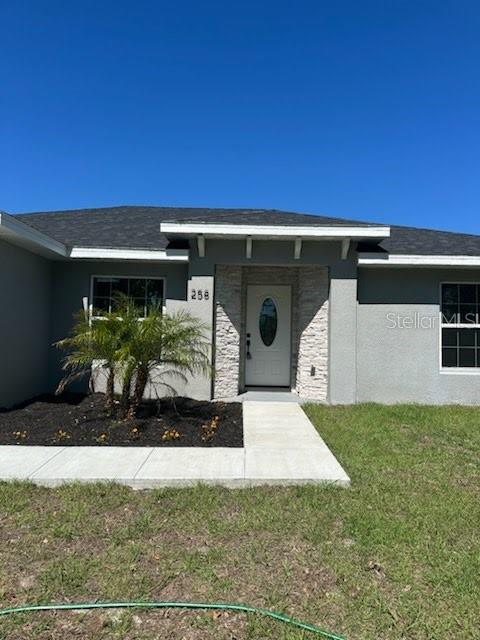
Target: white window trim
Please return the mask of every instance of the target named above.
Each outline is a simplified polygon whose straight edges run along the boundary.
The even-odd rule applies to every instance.
[[[107,278],[130,279],[159,280],[163,280],[163,297],[162,310],[165,314],[166,309],[167,289],[167,280],[165,276],[141,275],[100,274],[99,274],[92,274],[90,277],[90,281],[89,312],[89,316],[90,320],[102,320],[106,316],[93,316],[93,294],[94,278]]]
[[[443,316],[442,312],[443,300],[442,291],[443,285],[449,284],[460,285],[473,285],[480,286],[480,282],[474,281],[465,281],[455,280],[453,281],[442,281],[439,285],[439,367],[441,375],[455,375],[480,376],[480,367],[443,367],[443,359],[442,350],[443,346],[442,337],[442,333],[444,328],[460,329],[464,328],[473,329],[480,329],[480,324],[451,323],[444,325],[442,321]]]

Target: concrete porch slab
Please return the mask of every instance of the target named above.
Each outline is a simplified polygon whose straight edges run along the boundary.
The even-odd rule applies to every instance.
[[[230,399],[231,401],[238,402],[276,402],[300,404],[300,403],[304,402],[296,393],[286,390],[263,388],[252,388],[254,389],[249,389],[235,397]]]

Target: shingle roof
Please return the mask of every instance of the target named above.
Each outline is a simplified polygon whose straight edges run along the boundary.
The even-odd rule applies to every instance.
[[[381,242],[380,246],[391,254],[406,255],[451,255],[480,256],[480,235],[474,235],[420,228],[397,226],[391,226],[391,237]]]
[[[319,216],[274,210],[256,209],[175,208],[171,207],[136,206],[120,206],[116,207],[18,214],[21,221],[70,246],[121,248],[165,248],[168,243],[167,238],[159,232],[160,222],[204,222],[215,223],[269,225],[343,226],[353,224],[357,226],[374,226],[369,223]]]
[[[168,244],[167,238],[158,232],[161,221],[223,223],[232,224],[324,226],[378,226],[378,224],[337,218],[266,209],[186,208],[142,206],[120,206],[114,207],[30,213],[18,215],[22,222],[69,246],[116,248],[131,248],[164,249]],[[391,237],[381,242],[379,248],[394,254],[443,255],[463,255],[480,256],[480,236],[402,226],[391,226]],[[369,249],[363,245],[362,249]]]

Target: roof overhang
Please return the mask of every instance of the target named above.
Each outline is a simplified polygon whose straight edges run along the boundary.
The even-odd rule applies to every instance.
[[[384,239],[390,237],[390,226],[297,226],[226,224],[165,222],[160,224],[160,232],[166,235],[180,235],[186,237],[194,237],[198,235],[214,238],[233,238],[250,237],[254,239],[262,239],[293,240],[297,238],[316,240],[368,239]]]
[[[188,262],[189,256],[189,249],[134,249],[91,247],[69,247],[59,242],[26,224],[17,218],[4,212],[0,212],[0,238],[27,250],[51,259],[81,259],[146,261],[153,262]]]
[[[51,258],[67,257],[68,253],[67,247],[63,244],[27,225],[16,218],[4,212],[0,212],[0,238],[33,252]]]
[[[189,258],[189,253],[188,249],[165,249],[161,250],[149,249],[129,249],[113,248],[79,247],[71,247],[68,257],[75,259],[127,260],[141,261],[162,262],[188,262]]]
[[[409,255],[389,254],[367,253],[360,253],[358,259],[358,265],[362,267],[433,267],[480,268],[480,256],[450,255],[419,255],[413,254]]]

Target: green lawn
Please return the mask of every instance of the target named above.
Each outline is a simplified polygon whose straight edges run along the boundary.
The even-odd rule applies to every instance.
[[[350,640],[479,638],[480,632],[480,481],[480,410],[465,408],[382,407],[373,405],[339,408],[310,405],[305,409],[352,478],[352,488],[266,488],[237,491],[207,488],[136,492],[117,486],[67,486],[54,491],[25,484],[0,484],[0,598],[3,606],[31,602],[106,599],[174,599],[239,601],[283,611],[343,634]],[[253,616],[178,612],[114,612],[34,614],[1,619],[0,638],[45,640],[70,638],[135,639],[291,639],[316,637]]]

